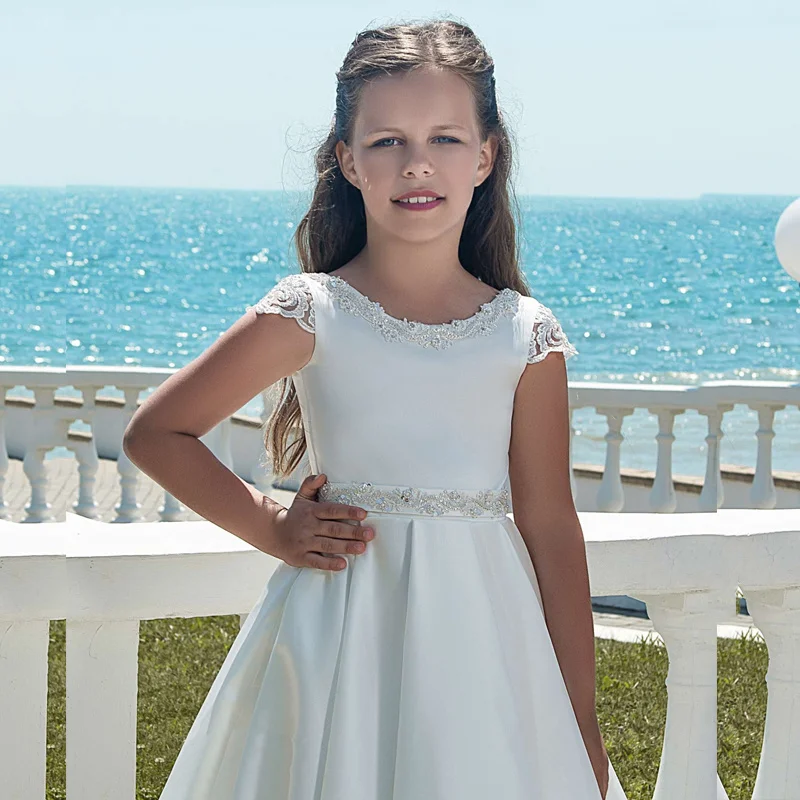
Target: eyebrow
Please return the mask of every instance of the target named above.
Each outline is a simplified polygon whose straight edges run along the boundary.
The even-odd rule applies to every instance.
[[[465,127],[455,123],[448,123],[434,126],[433,125],[432,130],[457,129],[468,131]],[[402,132],[400,128],[390,127],[375,128],[364,135],[369,136],[379,132]]]

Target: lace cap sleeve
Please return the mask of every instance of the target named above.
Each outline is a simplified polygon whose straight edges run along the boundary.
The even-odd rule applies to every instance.
[[[549,352],[557,351],[564,354],[565,360],[578,354],[577,350],[568,340],[553,312],[546,306],[540,303],[536,307],[536,314],[529,343],[527,363],[535,363],[544,359]]]
[[[315,333],[315,317],[313,299],[310,288],[303,274],[292,274],[283,278],[256,303],[247,306],[247,310],[254,309],[258,314],[265,313],[276,313],[282,316],[295,318],[300,327],[309,332]]]

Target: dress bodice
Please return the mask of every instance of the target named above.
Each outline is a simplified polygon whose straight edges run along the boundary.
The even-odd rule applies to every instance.
[[[393,317],[341,277],[324,273],[302,273],[285,276],[252,307],[258,313],[277,313],[291,318],[316,337],[311,359],[291,376],[301,409],[311,472],[326,474],[329,481],[467,489],[501,488],[508,485],[508,455],[515,390],[526,364],[541,361],[551,351],[561,351],[567,359],[577,353],[550,309],[535,299],[506,287],[470,317],[440,324],[427,324]]]

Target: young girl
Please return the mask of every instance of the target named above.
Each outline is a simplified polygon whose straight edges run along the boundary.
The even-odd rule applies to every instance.
[[[318,179],[311,207],[298,226],[295,239],[302,271],[283,278],[200,357],[171,377],[139,407],[125,433],[125,451],[142,470],[202,516],[281,560],[227,655],[174,764],[160,800],[625,800],[603,744],[595,709],[594,639],[584,541],[570,488],[567,358],[577,353],[549,308],[530,295],[519,267],[511,202],[512,145],[497,104],[492,60],[470,28],[451,20],[368,29],[356,37],[338,74],[335,119],[316,157]],[[280,382],[280,398],[268,425],[266,442],[277,477],[291,474],[307,451],[311,470],[288,508],[263,495],[223,466],[198,439],[264,389]]]

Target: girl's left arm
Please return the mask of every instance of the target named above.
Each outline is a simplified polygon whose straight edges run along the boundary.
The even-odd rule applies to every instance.
[[[585,544],[570,485],[568,385],[564,354],[554,350],[540,361],[526,365],[515,392],[509,455],[509,476],[513,505],[513,516],[529,551],[539,584],[547,627],[575,713],[585,739],[594,740],[599,733],[596,716],[594,632]]]

